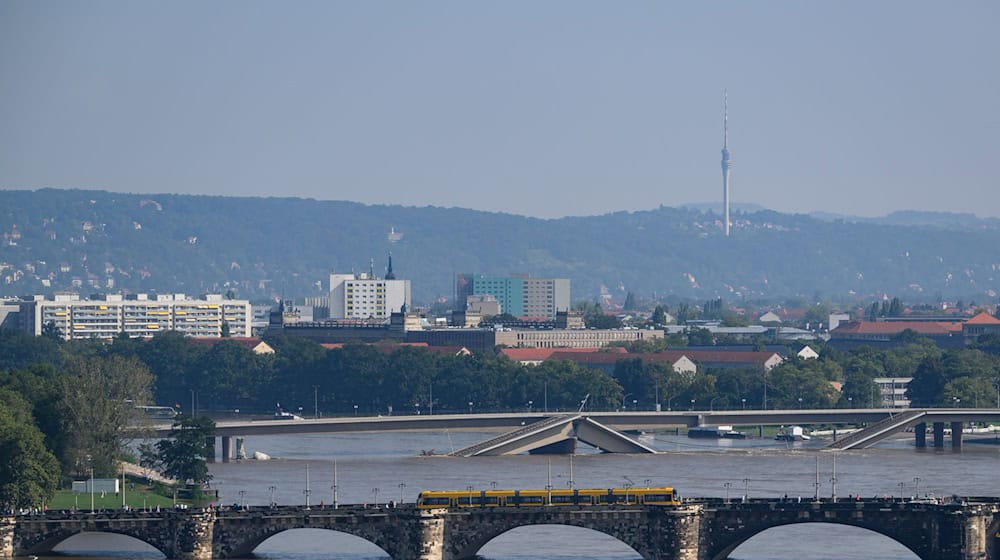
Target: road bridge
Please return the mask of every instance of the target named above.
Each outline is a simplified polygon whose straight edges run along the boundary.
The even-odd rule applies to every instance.
[[[854,526],[880,533],[902,544],[923,560],[1000,560],[1000,498],[958,498],[944,503],[906,502],[898,499],[800,502],[779,499],[736,501],[717,499],[690,500],[676,507],[630,505],[469,508],[419,510],[412,505],[389,508],[354,506],[331,508],[286,507],[182,510],[158,512],[130,511],[98,512],[49,511],[44,514],[0,517],[0,557],[47,554],[62,540],[81,532],[109,532],[130,535],[157,548],[171,560],[203,560],[247,557],[263,541],[280,532],[301,528],[324,529],[355,535],[376,544],[394,560],[472,560],[484,545],[501,534],[518,527],[544,524],[582,527],[608,534],[633,548],[644,560],[723,560],[744,541],[770,528],[801,523],[830,523]]]
[[[944,425],[948,424],[960,434],[962,425],[972,422],[1000,422],[1000,409],[940,408],[907,409],[814,409],[792,410],[722,410],[597,412],[586,412],[585,416],[613,430],[651,430],[704,425],[807,425],[811,424],[842,425],[873,424],[905,414],[917,413],[927,417],[934,425],[934,445],[943,446]],[[350,417],[292,420],[224,421],[217,422],[216,435],[221,437],[313,433],[334,433],[426,431],[511,431],[561,414],[535,411],[507,413]],[[892,424],[888,430],[851,447],[864,447],[920,423],[908,422]],[[166,438],[170,430],[169,424],[152,425],[153,435]],[[917,447],[925,445],[922,430],[915,430]]]

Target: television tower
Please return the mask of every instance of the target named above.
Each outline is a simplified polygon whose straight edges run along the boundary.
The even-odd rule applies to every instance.
[[[730,152],[728,148],[728,97],[727,90],[724,90],[724,143],[721,152],[721,166],[723,177],[724,232],[726,237],[730,236],[730,228],[731,224],[730,219],[730,171],[731,167]]]

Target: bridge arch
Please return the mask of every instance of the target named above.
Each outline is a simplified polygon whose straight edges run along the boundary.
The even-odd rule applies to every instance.
[[[723,537],[714,539],[707,558],[711,560],[726,560],[737,549],[762,536],[770,537],[784,528],[794,527],[804,530],[796,531],[799,542],[802,542],[809,529],[824,525],[837,527],[850,538],[855,539],[860,533],[882,542],[886,540],[894,543],[891,548],[914,559],[933,560],[934,556],[928,555],[917,543],[918,539],[909,538],[904,532],[876,526],[870,523],[852,523],[832,519],[830,520],[811,520],[791,521],[771,524],[766,527],[741,532],[728,540]],[[769,552],[774,549],[769,547]]]
[[[637,559],[642,558],[641,554],[617,537],[593,529],[570,525],[547,524],[521,525],[498,535],[485,543],[476,551],[475,556],[489,558],[528,555],[537,555],[531,551],[531,543],[544,542],[564,542],[571,543],[566,548],[566,553],[580,552],[579,557],[598,555],[602,558],[629,559]]]
[[[279,546],[284,552],[289,547],[304,548],[301,543],[306,540],[314,544],[316,550],[302,550],[302,552],[321,552],[327,557],[336,558],[330,554],[331,550],[348,553],[355,552],[364,554],[366,558],[390,557],[390,553],[380,546],[365,538],[340,530],[312,528],[300,528],[298,529],[285,529],[275,532],[253,545],[249,550],[254,556],[267,555],[261,550],[267,548],[269,544]]]
[[[696,540],[698,516],[690,512],[668,508],[653,508],[639,509],[623,508],[617,509],[562,511],[557,510],[535,511],[528,509],[514,512],[509,510],[503,515],[493,515],[489,512],[471,512],[448,516],[446,523],[444,557],[456,560],[466,560],[475,557],[486,544],[503,534],[521,527],[540,525],[554,525],[584,528],[606,535],[620,542],[644,560],[656,560],[672,558],[690,543],[690,535],[694,534]]]
[[[99,529],[89,528],[59,527],[45,532],[32,541],[21,544],[24,555],[51,555],[56,547],[70,539],[79,535],[96,534],[122,535],[140,542],[154,549],[162,555],[168,558],[172,555],[172,541],[168,542],[150,531],[139,528],[103,528]]]
[[[315,511],[274,517],[266,517],[258,513],[239,517],[220,516],[217,520],[213,534],[213,558],[239,558],[248,556],[265,541],[274,536],[291,530],[306,529],[323,530],[357,537],[380,549],[382,553],[396,560],[404,560],[412,556],[415,535],[419,542],[419,530],[414,531],[414,526],[406,522],[397,523],[387,515],[376,510],[360,522],[354,515],[338,515],[335,510]]]

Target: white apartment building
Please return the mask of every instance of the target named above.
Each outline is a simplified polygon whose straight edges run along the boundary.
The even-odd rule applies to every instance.
[[[330,274],[329,316],[331,319],[388,320],[392,312],[400,312],[404,305],[408,310],[411,306],[410,281],[380,278],[368,273],[350,274],[335,274]]]
[[[248,300],[227,300],[218,294],[207,295],[200,299],[189,298],[183,294],[173,294],[150,296],[142,294],[126,297],[116,294],[98,296],[91,299],[82,299],[76,294],[57,294],[50,299],[40,295],[19,303],[22,329],[37,336],[42,334],[45,324],[53,324],[64,339],[111,338],[125,332],[131,337],[148,337],[167,330],[173,330],[197,337],[220,337],[223,332],[223,324],[227,325],[231,336],[251,336],[252,312]]]

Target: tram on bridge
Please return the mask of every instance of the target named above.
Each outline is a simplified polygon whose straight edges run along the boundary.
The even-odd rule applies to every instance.
[[[424,491],[419,494],[416,506],[421,509],[451,508],[537,507],[549,505],[556,506],[638,505],[650,505],[671,506],[680,505],[681,501],[675,489],[671,487],[660,487],[631,488],[571,489],[474,490],[454,491]]]

